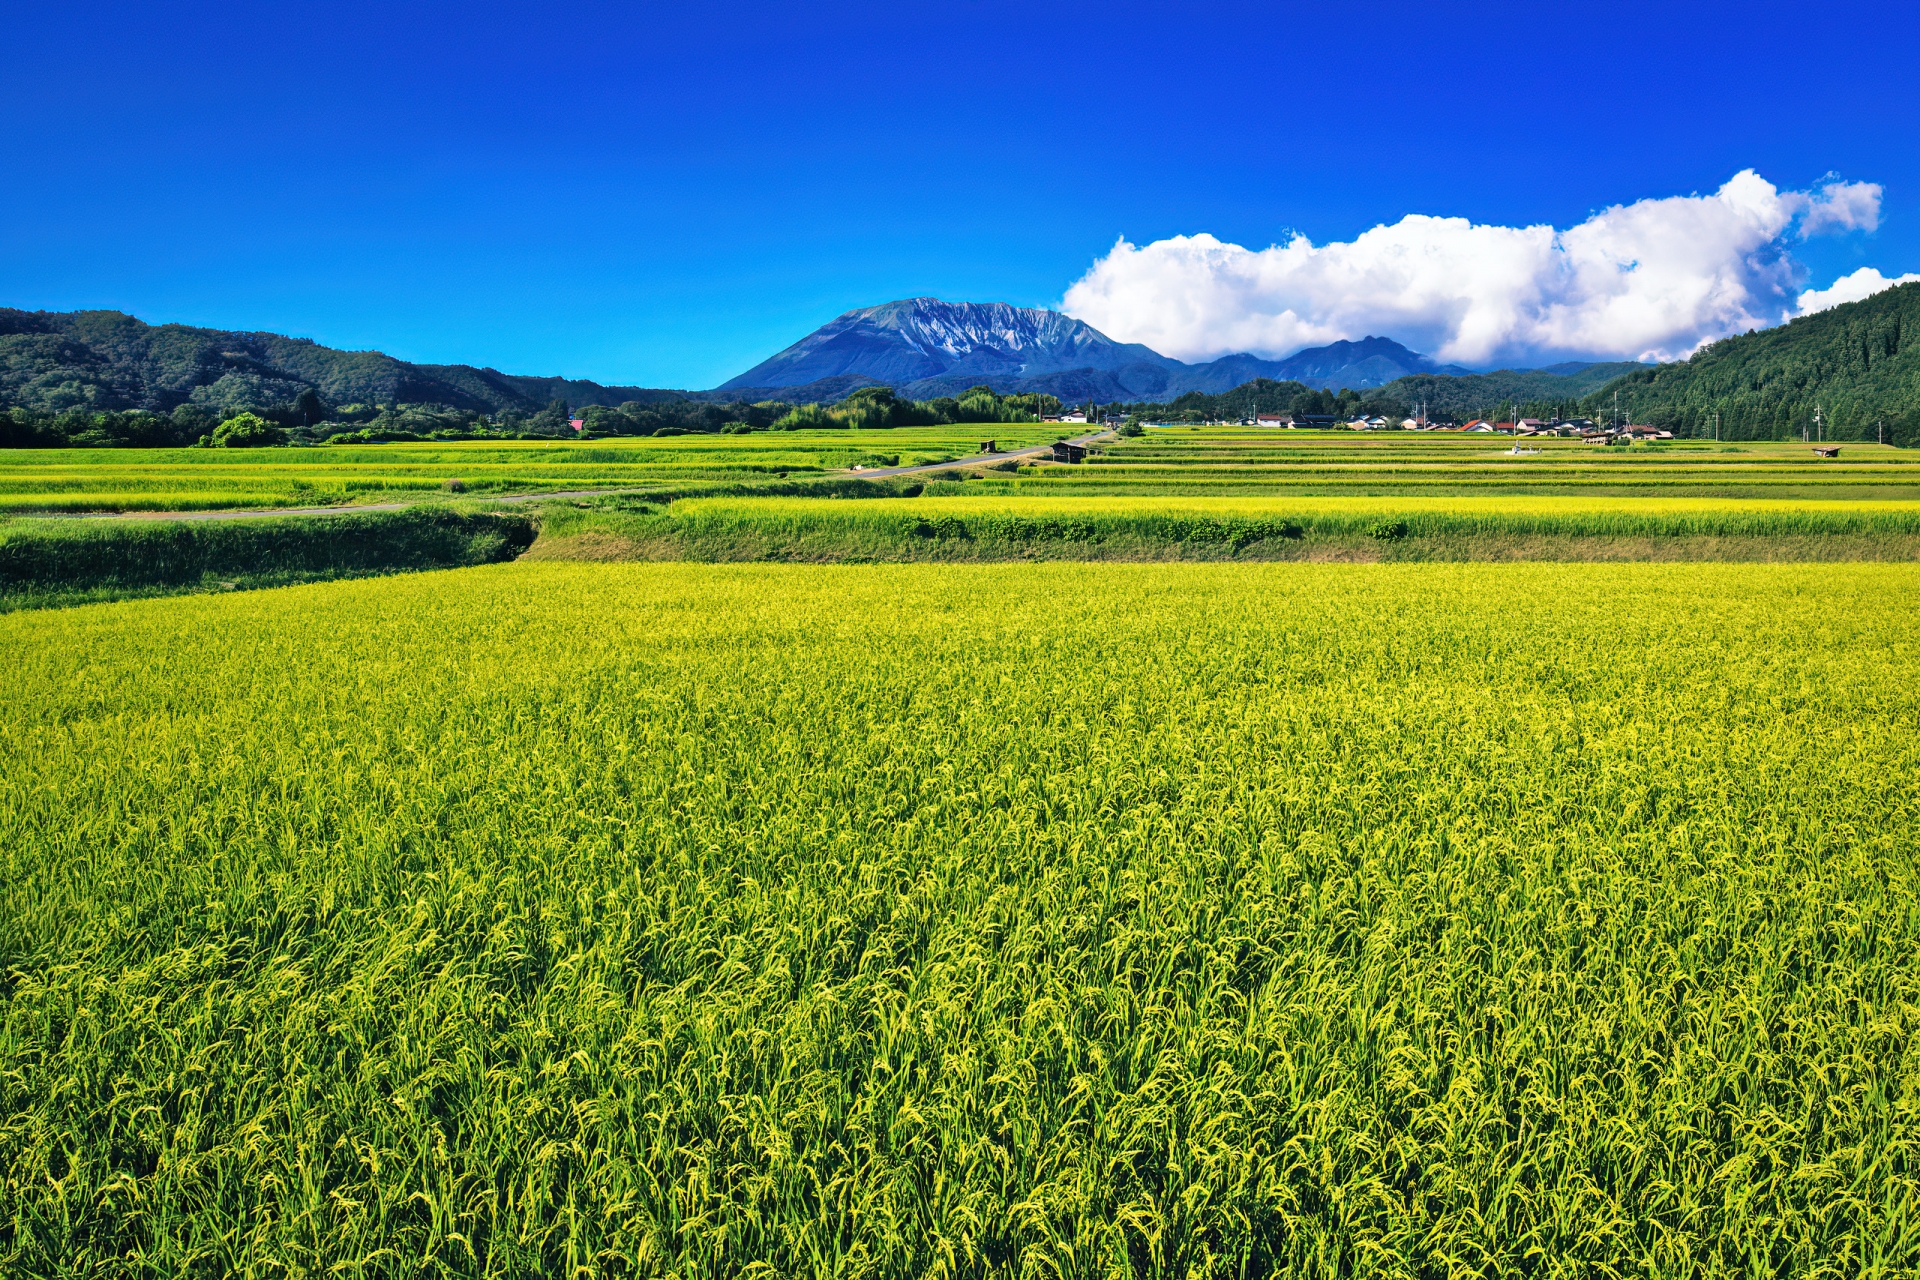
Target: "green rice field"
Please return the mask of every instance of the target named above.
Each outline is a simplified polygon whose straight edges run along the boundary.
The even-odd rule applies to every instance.
[[[6,615],[0,633],[0,1270],[10,1276],[1905,1276],[1920,1268],[1920,911],[1920,686],[1913,678],[1920,579],[1910,565],[868,565],[545,564],[528,563]]]
[[[1613,495],[1920,499],[1920,454],[1885,446],[1847,443],[1838,458],[1815,458],[1809,446],[1795,442],[1744,442],[1733,444],[1685,440],[1620,447],[1593,446],[1576,439],[1510,437],[1442,432],[1314,433],[1222,427],[1149,429],[1142,437],[1113,441],[1083,466],[1044,469],[1044,476],[1057,491],[1090,494],[1444,494],[1448,493],[1531,494],[1604,493]]]
[[[973,426],[862,431],[767,432],[586,441],[401,444],[246,450],[0,450],[0,515],[296,507],[433,500],[454,480],[469,494],[492,495],[616,489],[655,491],[670,496],[728,493],[852,474],[851,468],[966,461],[986,438],[1008,448],[1043,443],[1086,428],[1045,425],[977,424]],[[1604,449],[1560,439],[1520,442],[1538,453],[1513,454],[1516,442],[1504,437],[1434,433],[1299,433],[1231,428],[1151,428],[1140,438],[1109,440],[1084,465],[1028,465],[1013,475],[991,472],[969,482],[981,494],[1121,497],[1558,495],[1920,501],[1920,453],[1849,442],[1838,459],[1816,459],[1805,445],[1779,442],[1728,444],[1697,440]]]
[[[0,451],[0,514],[166,511],[291,507],[429,499],[457,479],[465,492],[494,495],[609,488],[662,488],[678,493],[840,473],[858,464],[870,467],[944,461],[976,452],[981,439],[993,438],[1011,447],[1053,440],[1059,430],[1032,425],[994,425],[883,431],[814,431],[557,442],[521,441],[331,446],[298,449],[206,450],[66,449]]]

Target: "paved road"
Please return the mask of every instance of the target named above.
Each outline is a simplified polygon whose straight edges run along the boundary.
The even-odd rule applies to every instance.
[[[283,516],[314,516],[398,510],[414,504],[401,502],[373,504],[300,508],[246,509],[202,511],[163,511],[100,513],[69,512],[53,513],[18,512],[20,516],[42,514],[49,518],[208,521]],[[1051,444],[1017,450],[968,456],[954,461],[891,468],[863,470],[804,477],[878,479],[965,467],[975,467],[1008,460],[1026,458],[1051,453]],[[525,493],[490,499],[502,504],[599,496],[631,490],[635,485],[606,488]],[[1115,434],[1109,430],[1074,437],[1069,443],[1084,445]]]
[[[951,461],[903,467],[867,469],[846,473],[864,479],[875,479],[946,470],[962,467],[974,467],[1015,459],[1028,458],[1051,453],[1052,443],[1016,450],[972,455]],[[1115,435],[1113,431],[1100,431],[1072,438],[1068,443],[1084,445]]]

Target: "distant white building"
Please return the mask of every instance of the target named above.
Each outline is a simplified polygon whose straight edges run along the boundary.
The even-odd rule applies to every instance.
[[[1056,415],[1046,415],[1042,417],[1042,422],[1049,423],[1085,424],[1088,420],[1085,411],[1075,410]]]
[[[1291,426],[1293,422],[1292,416],[1287,414],[1256,413],[1255,422],[1256,427],[1277,428],[1286,428]]]

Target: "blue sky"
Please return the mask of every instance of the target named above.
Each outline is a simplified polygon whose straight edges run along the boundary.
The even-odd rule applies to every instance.
[[[0,2],[0,77],[8,88],[0,161],[14,180],[0,208],[0,304],[32,308],[120,307],[149,320],[292,332],[342,347],[643,385],[706,387],[739,372],[845,309],[912,295],[1052,305],[1123,237],[1135,245],[1202,233],[1257,250],[1298,232],[1324,244],[1418,212],[1504,225],[1574,226],[1605,206],[1716,189],[1747,168],[1784,191],[1814,188],[1829,174],[1882,187],[1878,230],[1795,241],[1791,252],[1813,287],[1868,264],[1891,276],[1920,269],[1920,101],[1911,64],[1920,26],[1914,5],[1647,4],[890,5],[17,4]]]

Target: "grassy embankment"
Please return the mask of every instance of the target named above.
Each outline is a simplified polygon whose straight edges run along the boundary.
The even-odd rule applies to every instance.
[[[1027,559],[1206,560],[1234,559],[1441,560],[1555,559],[1902,560],[1920,558],[1920,502],[1526,496],[1257,498],[927,496],[857,502],[780,498],[690,499],[671,505],[551,504],[541,512],[542,537],[529,554],[539,559],[650,559],[836,561],[986,561]]]
[[[1911,1276],[1920,1265],[1920,1071],[1911,1048],[1920,1025],[1920,687],[1912,678],[1920,582],[1910,566],[1175,565],[800,567],[512,564],[446,574],[0,617],[0,1269],[11,1275],[1368,1275]]]
[[[0,524],[0,611],[195,591],[246,589],[346,577],[478,565],[515,557],[533,542],[537,527],[525,513],[466,510],[440,506],[328,516],[222,520],[17,521]]]

